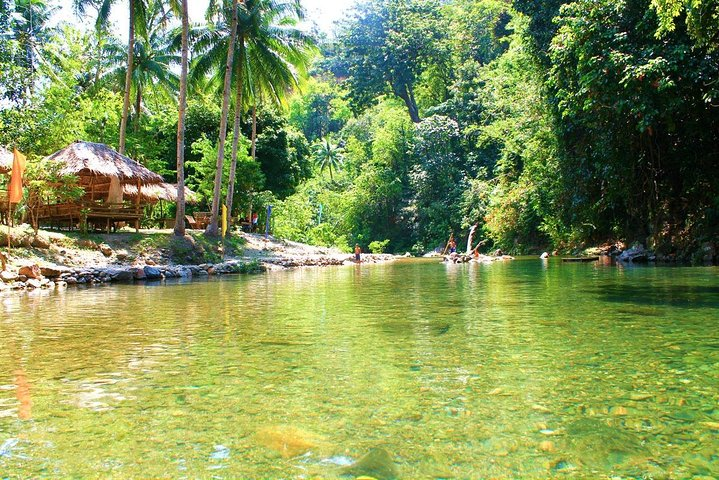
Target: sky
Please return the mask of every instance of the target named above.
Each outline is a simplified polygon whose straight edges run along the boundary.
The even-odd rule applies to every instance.
[[[316,24],[320,30],[331,36],[333,31],[333,23],[341,18],[345,11],[349,10],[356,0],[300,0],[306,10],[306,16],[307,22]],[[121,39],[126,40],[127,36],[127,10],[127,0],[120,0],[113,8],[111,15],[111,20],[115,26],[114,31]],[[71,0],[56,0],[54,4],[60,7],[56,16],[57,21],[65,21],[78,26],[87,25],[88,22],[82,22],[72,13]],[[199,22],[203,21],[204,12],[209,0],[188,0],[188,7],[191,22]]]

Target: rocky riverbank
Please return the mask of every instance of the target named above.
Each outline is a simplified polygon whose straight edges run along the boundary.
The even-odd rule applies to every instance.
[[[259,273],[264,271],[303,267],[321,267],[354,264],[354,257],[335,249],[323,248],[245,233],[235,235],[228,241],[207,242],[198,231],[180,240],[167,231],[149,231],[138,234],[123,233],[111,235],[71,235],[55,232],[41,232],[36,236],[25,228],[11,231],[12,248],[0,253],[3,267],[0,277],[0,292],[63,288],[70,286],[155,281],[176,278],[189,279],[219,275]],[[393,260],[392,255],[362,255],[362,263],[377,263]]]

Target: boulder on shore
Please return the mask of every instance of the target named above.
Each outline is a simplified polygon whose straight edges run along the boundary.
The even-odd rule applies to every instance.
[[[50,248],[50,241],[44,237],[40,235],[35,235],[33,239],[32,240],[32,246],[39,249],[43,249],[45,250]]]
[[[42,278],[42,274],[39,265],[31,265],[29,266],[24,266],[19,269],[18,275],[26,277],[30,279],[37,279]]]
[[[652,253],[647,250],[641,245],[635,245],[629,249],[622,252],[618,257],[619,261],[629,263],[640,263],[649,261]]]
[[[43,276],[50,278],[55,278],[59,277],[64,273],[65,273],[69,270],[66,268],[55,266],[44,266],[40,267],[40,271]]]
[[[6,283],[10,283],[14,282],[18,280],[19,276],[18,274],[10,271],[3,271],[1,272],[0,273],[0,279],[1,281]]]
[[[163,278],[162,273],[160,269],[153,266],[144,266],[144,271],[145,279],[150,280],[158,280]]]

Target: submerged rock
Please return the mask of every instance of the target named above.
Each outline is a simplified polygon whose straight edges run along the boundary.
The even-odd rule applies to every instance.
[[[257,443],[277,452],[284,458],[290,458],[302,455],[308,452],[322,443],[322,439],[317,435],[292,426],[269,426],[261,429],[257,432],[256,437]]]
[[[393,460],[389,453],[384,448],[374,448],[352,465],[346,467],[341,470],[341,475],[349,475],[357,477],[366,476],[374,478],[378,480],[390,480],[398,478],[398,473]]]
[[[568,438],[575,451],[581,452],[579,458],[582,464],[589,468],[596,469],[616,468],[626,464],[644,464],[649,455],[640,438],[636,433],[619,426],[613,426],[596,419],[585,418],[572,423],[567,428]],[[613,409],[620,412],[623,410]]]

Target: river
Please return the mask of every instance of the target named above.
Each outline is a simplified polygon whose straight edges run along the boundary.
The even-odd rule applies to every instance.
[[[305,269],[180,283],[106,286],[0,297],[0,478],[337,478],[346,473],[414,479],[467,478],[711,478],[719,476],[719,268],[619,267],[522,259],[508,263],[453,265],[417,260],[378,265]],[[364,471],[348,466],[372,451],[392,463]]]

